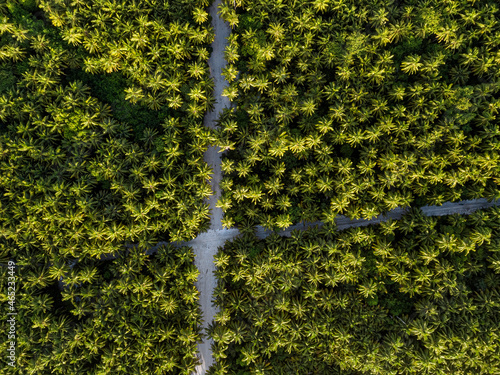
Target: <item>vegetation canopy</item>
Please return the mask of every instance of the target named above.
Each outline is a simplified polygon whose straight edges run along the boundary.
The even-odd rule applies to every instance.
[[[209,209],[205,199],[212,194],[209,183],[211,170],[202,157],[213,137],[202,123],[203,114],[211,106],[212,82],[208,74],[208,46],[213,36],[203,1],[52,1],[8,0],[0,2],[0,257],[2,320],[7,321],[7,302],[11,296],[7,293],[7,259],[16,261],[16,374],[192,374],[196,363],[196,344],[200,339],[201,314],[198,305],[198,293],[194,285],[198,275],[192,249],[186,247],[160,246],[155,256],[145,256],[146,251],[161,240],[172,242],[190,240],[208,226]],[[5,353],[9,342],[2,340],[0,348]]]
[[[426,374],[433,375],[464,374],[497,374],[500,370],[500,207],[463,216],[425,217],[419,209],[414,209],[400,220],[337,231],[328,226],[293,232],[291,237],[281,237],[275,233],[262,241],[248,233],[224,245],[216,256],[218,284],[213,297],[220,310],[209,333],[215,342],[214,355],[216,362],[209,374],[399,374]]]
[[[388,0],[240,1],[226,0],[220,7],[220,13],[233,28],[225,54],[229,63],[224,72],[231,84],[223,93],[233,101],[233,108],[223,115],[219,136],[221,145],[230,149],[223,163],[223,194],[218,205],[225,211],[225,226],[250,227],[255,223],[270,228],[283,228],[300,221],[322,221],[332,223],[336,215],[343,214],[351,218],[371,218],[396,207],[439,205],[447,201],[482,198],[499,198],[500,172],[499,156],[500,134],[498,122],[500,77],[500,38],[499,7],[496,1],[414,0],[396,1]]]
[[[204,200],[212,193],[208,182],[211,170],[202,158],[213,136],[203,126],[200,114],[189,114],[190,106],[198,105],[201,114],[208,107],[211,93],[206,53],[195,57],[194,50],[202,50],[211,39],[211,29],[203,22],[197,22],[190,18],[180,25],[178,20],[159,19],[160,15],[174,17],[166,9],[128,3],[134,10],[126,13],[130,20],[123,19],[111,5],[126,9],[117,3],[41,1],[42,10],[16,1],[0,8],[2,16],[0,34],[0,71],[5,77],[0,88],[0,235],[15,242],[15,249],[31,254],[34,263],[51,261],[56,255],[69,258],[94,257],[116,252],[126,243],[155,244],[158,240],[179,241],[192,239],[208,225],[208,207]],[[134,47],[132,37],[119,31],[129,22],[132,32],[140,30],[139,21],[144,23],[142,33],[148,38],[161,38],[157,42],[165,48],[174,40],[187,42],[189,55],[176,57],[161,49],[156,64],[166,71],[144,71],[142,76],[133,76],[131,66],[141,70],[154,44],[142,49]],[[150,91],[144,97],[179,98],[179,107],[160,101],[153,107],[145,100],[133,105],[123,86],[138,82]],[[89,62],[100,52],[99,61],[107,61],[117,53],[117,73],[112,73],[103,68],[88,69]],[[85,46],[96,39],[101,49],[87,51]],[[135,52],[136,60],[120,49],[127,43],[129,53]],[[185,35],[204,33],[205,37],[192,40]],[[156,88],[150,88],[152,76],[159,80]],[[142,114],[149,124],[131,116]],[[78,34],[74,39],[68,38],[68,32]],[[167,77],[171,78],[172,87],[166,84]],[[93,19],[106,18],[101,24]],[[175,34],[170,28],[181,27]],[[17,250],[12,250],[11,256],[17,256]],[[153,27],[164,30],[159,34]],[[57,17],[57,10],[65,12]]]
[[[97,375],[114,374],[179,374],[189,375],[194,371],[196,360],[196,342],[200,340],[201,313],[198,304],[198,292],[193,284],[199,274],[193,263],[194,257],[193,250],[187,247],[175,248],[170,245],[159,247],[157,253],[152,256],[145,256],[145,248],[133,248],[121,254],[117,259],[104,261],[88,260],[70,266],[59,259],[51,265],[33,264],[29,258],[21,258],[17,260],[16,323],[16,374],[93,374]],[[7,284],[2,282],[0,297],[3,307],[1,313],[2,319],[7,320]],[[1,277],[7,281],[7,267],[0,267]],[[4,339],[0,344],[0,348],[6,352],[9,343]],[[8,244],[1,243],[2,249]]]

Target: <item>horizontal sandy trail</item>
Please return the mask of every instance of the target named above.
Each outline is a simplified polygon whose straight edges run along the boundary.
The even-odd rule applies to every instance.
[[[478,199],[452,203],[448,202],[440,206],[425,206],[420,208],[425,216],[441,216],[455,214],[463,214],[467,215],[479,209],[484,209],[495,206],[500,206],[500,200],[489,202],[485,199]],[[390,219],[396,220],[401,219],[408,209],[395,208],[384,215],[380,215],[372,219],[350,219],[344,216],[340,216],[336,218],[337,229],[341,230],[353,227],[365,226],[375,224],[386,221]],[[194,240],[187,242],[181,244],[185,245],[198,244],[201,242],[206,243],[223,243],[227,240],[236,237],[239,233],[238,229],[232,228],[233,229],[212,230],[202,233]],[[289,236],[293,230],[303,230],[314,226],[323,225],[323,222],[317,222],[296,224],[277,233],[284,236]],[[266,237],[273,232],[257,225],[256,236],[261,239]]]

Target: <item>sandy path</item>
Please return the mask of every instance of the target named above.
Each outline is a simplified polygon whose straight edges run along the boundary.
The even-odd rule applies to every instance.
[[[200,272],[196,285],[200,293],[200,302],[204,321],[203,330],[211,323],[217,310],[212,303],[212,295],[217,282],[213,272],[215,268],[213,262],[213,257],[217,253],[218,247],[223,245],[225,240],[232,237],[225,237],[221,221],[223,217],[223,211],[215,206],[221,194],[219,183],[222,177],[220,148],[211,146],[204,155],[204,159],[214,171],[210,183],[214,193],[208,201],[211,212],[211,222],[209,231],[200,235],[195,239],[189,242],[195,253],[195,264]],[[213,110],[205,115],[204,125],[213,129],[216,125],[217,118],[224,108],[230,108],[230,102],[227,98],[222,96],[222,91],[228,84],[221,74],[226,64],[224,57],[224,52],[227,42],[227,38],[230,34],[230,28],[217,14],[217,8],[222,0],[216,0],[209,9],[212,20],[212,25],[215,31],[215,38],[212,44],[213,51],[209,59],[210,73],[214,81],[214,95],[216,102]],[[196,374],[204,374],[213,362],[211,347],[213,340],[206,339],[198,345],[198,353],[201,364],[196,369]]]
[[[215,31],[215,38],[212,44],[213,51],[209,60],[210,73],[215,83],[213,94],[216,100],[214,108],[212,111],[206,114],[204,121],[205,126],[214,129],[219,115],[224,108],[230,108],[230,102],[228,98],[222,96],[223,89],[229,84],[222,75],[222,70],[226,64],[224,57],[224,51],[227,44],[227,39],[230,34],[230,29],[228,24],[221,20],[217,14],[217,7],[221,2],[221,0],[216,0],[208,10],[212,18],[212,25]],[[210,166],[213,170],[211,185],[212,189],[215,193],[208,201],[211,211],[211,224],[210,229],[215,230],[222,229],[221,221],[223,216],[222,210],[214,206],[220,197],[221,193],[219,184],[221,180],[222,176],[220,164],[221,164],[221,157],[220,148],[211,146],[204,155],[204,159]]]
[[[479,209],[483,209],[495,206],[500,206],[500,200],[493,202],[489,202],[483,198],[482,199],[461,201],[454,203],[447,202],[440,206],[425,206],[420,208],[425,216],[441,216],[455,214],[455,213],[468,215]],[[393,219],[395,220],[399,219],[408,211],[405,209],[397,208],[390,211],[385,215],[380,215],[370,220],[364,219],[350,219],[344,216],[337,216],[336,221],[337,229],[341,230],[354,227],[366,226],[383,222]],[[293,230],[303,230],[316,225],[323,225],[322,221],[312,223],[303,223],[291,226],[279,233],[284,236],[290,236]],[[272,232],[259,226],[256,233],[258,238],[265,238]]]
[[[447,202],[440,206],[425,206],[420,208],[425,216],[441,216],[455,214],[454,213],[468,215],[479,209],[484,209],[495,206],[500,206],[500,200],[493,202],[489,202],[485,199],[462,201],[454,203]],[[341,230],[354,227],[366,226],[386,221],[390,219],[399,220],[408,210],[397,208],[384,215],[380,215],[370,220],[362,219],[350,219],[344,216],[340,216],[336,219],[337,229]],[[233,238],[240,234],[237,228],[203,232],[196,239],[178,245],[186,245],[191,246],[201,241],[205,243],[216,243],[222,246],[225,241]],[[312,223],[304,223],[293,225],[277,233],[283,236],[290,236],[293,230],[303,230],[315,226],[322,226],[323,222],[316,222]],[[263,239],[273,232],[257,225],[256,234],[257,237]]]

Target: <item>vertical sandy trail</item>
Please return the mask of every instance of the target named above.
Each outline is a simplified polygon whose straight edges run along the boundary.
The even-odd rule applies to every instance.
[[[214,108],[212,111],[206,114],[204,121],[205,126],[214,129],[216,126],[216,122],[223,109],[230,107],[230,102],[228,98],[222,96],[223,89],[229,84],[222,75],[222,69],[227,65],[223,54],[227,44],[227,40],[231,31],[228,24],[223,21],[217,14],[217,8],[222,0],[216,0],[208,10],[212,18],[212,23],[215,33],[215,38],[212,44],[213,51],[209,60],[210,73],[215,83],[213,94],[216,100]],[[205,154],[204,159],[213,170],[213,174],[211,182],[211,187],[215,194],[209,199],[209,203],[211,211],[211,224],[210,229],[214,230],[218,230],[222,229],[221,219],[223,214],[221,209],[214,207],[221,193],[219,184],[222,176],[220,164],[221,164],[221,157],[220,148],[211,146]]]
[[[219,183],[221,179],[221,155],[218,147],[209,147],[203,158],[213,170],[211,186],[214,193],[208,201],[211,212],[211,221],[210,230],[189,242],[195,253],[195,263],[200,273],[196,286],[200,293],[200,303],[204,320],[203,331],[210,324],[217,311],[211,302],[214,289],[216,285],[216,279],[213,273],[215,269],[213,262],[213,257],[217,253],[218,247],[223,245],[226,240],[235,236],[238,231],[223,231],[221,222],[223,215],[221,208],[214,207],[221,194]],[[231,31],[228,24],[218,17],[217,11],[221,0],[216,0],[209,9],[215,34],[215,38],[212,44],[213,51],[209,59],[210,73],[215,83],[214,94],[216,101],[213,111],[206,114],[204,121],[206,127],[215,128],[218,117],[224,108],[230,108],[230,102],[227,98],[222,96],[222,90],[229,84],[222,76],[222,70],[225,66],[224,51]],[[206,339],[198,345],[199,358],[201,363],[196,369],[196,374],[205,374],[213,361],[211,348],[212,340]]]

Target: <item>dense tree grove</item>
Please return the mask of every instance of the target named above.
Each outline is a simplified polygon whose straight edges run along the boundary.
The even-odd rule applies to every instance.
[[[3,80],[0,95],[0,223],[2,236],[14,240],[19,248],[32,253],[34,262],[42,260],[44,253],[49,259],[56,254],[71,257],[86,256],[97,257],[104,253],[112,253],[126,242],[155,243],[158,238],[174,241],[194,238],[208,223],[208,207],[203,200],[212,193],[208,184],[210,169],[202,158],[211,137],[198,117],[189,117],[185,111],[169,111],[158,129],[145,127],[137,140],[130,125],[114,120],[112,109],[92,96],[92,91],[80,81],[68,79],[70,71],[85,66],[85,51],[72,47],[59,37],[59,31],[45,24],[36,14],[19,6],[4,9],[1,27],[1,71],[7,78]],[[190,90],[200,83],[179,80],[179,90]],[[205,56],[196,62],[202,69],[201,77],[206,80],[207,61]]]
[[[193,371],[201,317],[198,305],[198,293],[194,286],[198,273],[193,263],[194,255],[190,248],[162,247],[155,256],[146,257],[144,252],[159,240],[180,241],[192,239],[208,225],[208,206],[205,200],[212,193],[208,182],[211,172],[202,155],[214,137],[203,126],[202,115],[210,105],[212,83],[208,75],[208,46],[213,36],[203,1],[178,2],[39,1],[9,0],[0,2],[0,254],[2,321],[6,321],[12,291],[7,289],[9,273],[7,262],[12,259],[16,264],[15,310],[17,314],[17,349],[15,374],[189,374]],[[116,261],[101,260],[110,253],[117,257]],[[1,352],[6,352],[8,341],[1,339]],[[177,17],[182,8],[184,17]]]
[[[130,85],[126,89],[127,99],[134,103],[142,103],[155,110],[165,106],[189,118],[182,121],[196,127],[211,102],[213,83],[208,74],[209,45],[213,38],[213,33],[208,22],[208,14],[204,8],[210,4],[208,0],[155,0],[146,2],[123,0],[114,1],[102,0],[40,0],[41,6],[54,26],[61,28],[63,40],[72,45],[81,46],[89,54],[84,59],[82,66],[85,71],[92,73],[123,71],[130,79]]]
[[[17,347],[17,359],[15,373],[20,375],[35,374],[100,374],[152,374],[191,374],[196,363],[196,342],[200,340],[201,313],[198,304],[198,292],[193,285],[199,273],[193,263],[194,255],[190,247],[175,248],[170,245],[159,247],[158,252],[151,256],[145,256],[145,248],[134,248],[111,261],[88,260],[75,264],[73,268],[58,259],[54,264],[33,264],[31,257],[19,258],[17,262],[16,325]],[[2,302],[2,321],[7,321],[7,284],[2,282],[0,298]],[[8,340],[1,340],[0,347],[3,353],[7,353]],[[2,280],[7,280],[8,267],[0,267]],[[58,280],[63,276],[63,287],[61,292]]]
[[[497,116],[500,106],[500,37],[499,6],[497,1],[423,0],[319,0],[303,1],[225,0],[219,11],[234,29],[225,55],[229,63],[224,72],[231,84],[223,93],[233,101],[234,109],[227,112],[221,122],[220,144],[230,149],[224,162],[223,196],[219,203],[225,213],[225,226],[249,227],[256,223],[271,228],[282,228],[303,220],[332,222],[339,212],[353,218],[369,218],[398,206],[440,205],[444,202],[483,197],[491,199],[499,197],[500,173],[499,155],[500,133]]]
[[[241,235],[220,249],[215,260],[218,283],[213,299],[220,309],[209,329],[216,361],[209,374],[451,375],[500,374],[500,208],[481,210],[467,216],[426,217],[417,207],[473,198],[500,199],[500,7],[497,0],[222,0],[219,13],[233,28],[225,54],[228,64],[222,73],[231,84],[223,92],[234,104],[222,114],[217,131],[204,127],[203,118],[214,102],[208,60],[214,35],[207,10],[209,0],[0,0],[0,316],[5,323],[15,310],[17,348],[14,372],[22,375],[73,374],[162,374],[191,375],[195,369],[201,322],[193,249],[177,242],[191,240],[208,227],[211,170],[203,158],[209,144],[217,144],[226,152],[221,167],[224,173],[218,205],[224,212],[223,226],[239,226]],[[371,218],[396,207],[410,207],[402,220],[336,231],[335,216]],[[324,225],[280,238],[276,230],[297,222],[322,220]],[[275,231],[263,241],[254,236],[256,223]],[[9,340],[0,340],[0,352],[7,353]]]
[[[462,216],[427,217],[415,208],[400,220],[335,232],[329,225],[304,231],[293,231],[291,237],[281,237],[275,234],[261,241],[249,233],[225,244],[216,257],[218,284],[214,297],[220,309],[210,333],[215,341],[215,356],[217,363],[211,370],[211,374],[421,374],[437,375],[462,374],[498,374],[500,370],[500,207]]]

